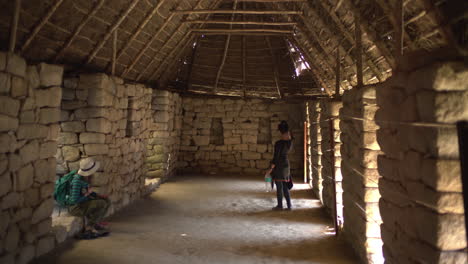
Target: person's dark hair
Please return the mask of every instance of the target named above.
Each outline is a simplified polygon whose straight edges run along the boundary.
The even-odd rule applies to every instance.
[[[288,123],[284,120],[280,122],[278,126],[278,130],[283,134],[288,132],[289,131],[289,127]]]

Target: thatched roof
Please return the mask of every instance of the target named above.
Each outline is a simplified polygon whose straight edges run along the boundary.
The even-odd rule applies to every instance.
[[[455,49],[466,56],[467,20],[468,0],[290,0],[51,0],[22,0],[17,31],[15,50],[31,61],[44,61],[67,65],[67,72],[82,71],[102,71],[115,74],[127,80],[154,84],[158,87],[211,94],[266,97],[309,96],[333,93],[336,89],[337,55],[340,63],[339,79],[341,91],[357,84],[358,47],[362,45],[363,83],[372,83],[385,80],[395,68],[399,50],[399,40],[403,38],[403,52],[425,49],[430,50],[446,46]],[[8,51],[16,0],[0,0],[0,48]],[[362,42],[356,42],[355,21],[360,21]],[[403,7],[403,12],[398,11],[399,2]]]

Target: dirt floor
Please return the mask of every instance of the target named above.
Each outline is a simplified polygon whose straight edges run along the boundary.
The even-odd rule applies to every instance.
[[[209,176],[179,176],[164,184],[150,196],[134,203],[109,219],[113,233],[108,237],[87,241],[72,241],[35,263],[64,263],[68,264],[97,263],[101,264],[140,263],[188,263],[192,264],[201,263],[266,263],[270,264],[283,263],[327,263],[340,264],[357,262],[350,249],[344,242],[327,232],[332,223],[311,193],[306,184],[296,184],[292,194],[294,211],[271,211],[276,202],[275,192],[266,192],[262,178],[240,178],[213,175]]]

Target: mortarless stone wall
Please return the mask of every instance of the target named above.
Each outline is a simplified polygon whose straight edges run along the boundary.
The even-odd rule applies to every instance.
[[[26,263],[35,257],[43,255],[53,249],[55,245],[55,236],[51,233],[52,227],[52,221],[51,216],[54,205],[53,195],[56,162],[55,155],[59,130],[61,88],[63,71],[63,67],[41,63],[36,66],[27,65],[24,59],[16,55],[0,52],[0,263]]]
[[[310,130],[309,149],[311,153],[310,164],[310,171],[312,179],[312,188],[316,196],[323,202],[322,192],[323,190],[322,163],[322,149],[321,145],[322,141],[320,121],[321,117],[321,110],[319,101],[310,101],[309,104],[309,128]]]
[[[281,120],[287,120],[295,138],[294,148],[289,156],[292,174],[295,179],[303,178],[303,110],[301,104],[257,100],[227,99],[213,99],[190,97],[183,97],[183,125],[181,141],[181,155],[179,167],[183,172],[201,171],[207,173],[220,173],[253,174],[262,175],[268,167],[272,158],[274,142],[281,137],[276,127]]]
[[[337,99],[324,99],[320,101],[320,120],[321,144],[321,160],[322,170],[321,174],[323,179],[322,200],[323,203],[330,215],[335,216],[335,205],[337,210],[338,221],[342,222],[343,203],[342,198],[342,188],[341,184],[342,180],[341,168],[341,155],[340,150],[341,146],[340,131],[340,120],[338,117],[342,102]],[[335,173],[335,182],[332,178],[332,173]],[[334,194],[336,198],[336,204],[333,202],[335,201]],[[334,193],[336,190],[336,196]]]
[[[341,167],[343,179],[344,225],[343,229],[346,237],[363,263],[383,263],[382,254],[382,244],[380,232],[381,219],[378,206],[380,195],[378,188],[379,175],[377,167],[377,157],[380,152],[380,148],[377,141],[376,132],[378,128],[375,122],[375,114],[377,109],[375,85],[345,91],[343,98],[343,107],[340,111],[340,124],[342,145],[341,149],[342,163]]]
[[[378,157],[378,169],[382,177],[379,182],[379,189],[382,196],[380,200],[380,211],[383,222],[381,228],[384,256],[387,263],[467,263],[466,246],[463,200],[456,128],[453,123],[460,120],[468,120],[468,67],[461,62],[436,62],[419,68],[397,73],[389,80],[377,88],[377,101],[379,108],[376,117],[377,123],[380,127],[377,133],[379,144],[384,154]]]

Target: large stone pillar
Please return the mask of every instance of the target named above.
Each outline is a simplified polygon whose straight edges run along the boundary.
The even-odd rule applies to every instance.
[[[460,120],[468,120],[468,67],[461,62],[437,62],[406,72],[397,73],[389,80],[377,88],[377,101],[379,108],[376,118],[379,126],[378,141],[384,154],[379,157],[378,169],[382,177],[379,182],[379,188],[382,196],[380,200],[380,210],[383,222],[381,227],[384,256],[387,263],[467,263],[464,211],[456,127],[454,123]]]
[[[340,111],[342,148],[341,147],[342,160],[344,215],[344,232],[346,237],[363,263],[383,263],[380,230],[381,219],[378,206],[380,195],[378,188],[379,175],[377,168],[377,157],[380,152],[380,148],[377,142],[376,133],[378,127],[375,122],[375,114],[377,109],[375,86],[367,86],[359,89],[354,88],[345,92],[343,96],[343,107]]]
[[[309,118],[310,122],[309,126],[310,132],[310,136],[311,166],[310,166],[312,178],[312,188],[316,196],[323,202],[322,196],[322,192],[323,186],[321,155],[322,155],[321,142],[322,141],[321,132],[320,122],[321,116],[321,110],[319,101],[313,101],[309,103]]]
[[[342,106],[342,102],[336,99],[327,99],[320,102],[321,113],[320,117],[321,135],[322,139],[321,144],[321,150],[322,154],[321,159],[322,167],[323,189],[322,196],[324,205],[332,216],[337,217],[339,224],[343,222],[342,215],[342,209],[343,205],[342,198],[342,188],[341,183],[342,179],[341,170],[341,155],[340,151],[341,145],[339,121],[339,111]]]

